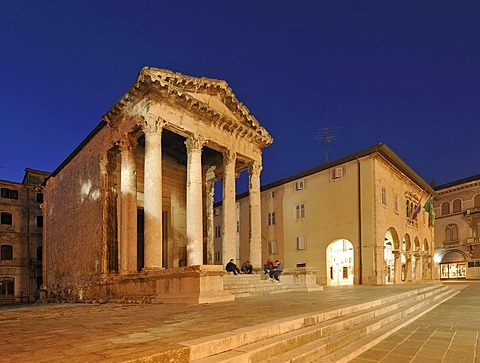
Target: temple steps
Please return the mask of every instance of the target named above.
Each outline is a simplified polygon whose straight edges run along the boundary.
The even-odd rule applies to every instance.
[[[289,289],[288,285],[281,282],[280,283],[276,283],[268,279],[268,275],[260,274],[240,274],[238,275],[228,274],[224,276],[224,291],[228,293],[233,294],[236,298],[257,295],[287,292]]]
[[[261,362],[347,362],[440,304],[454,296],[458,291],[439,284],[433,284],[407,292],[343,308],[287,318],[229,332],[184,342],[190,349],[190,361],[197,363],[212,363],[219,362],[226,363]]]

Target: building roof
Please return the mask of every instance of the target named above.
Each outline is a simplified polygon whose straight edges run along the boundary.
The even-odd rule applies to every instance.
[[[475,175],[447,183],[437,186],[433,188],[437,191],[444,189],[449,188],[463,184],[468,183],[475,181],[480,181],[480,174]]]

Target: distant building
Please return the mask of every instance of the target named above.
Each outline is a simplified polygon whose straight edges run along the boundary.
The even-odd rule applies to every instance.
[[[435,202],[435,232],[436,236],[435,257],[437,269],[436,274],[437,278],[446,279],[480,279],[480,174],[435,187],[439,197]]]
[[[427,214],[422,208],[419,214],[415,213],[418,205],[422,206],[430,195],[436,195],[435,191],[383,143],[318,167],[292,176],[262,187],[262,243],[263,261],[279,259],[288,268],[303,267],[316,270],[318,284],[325,285],[364,284],[375,285],[394,283],[432,280],[434,234],[427,222]],[[237,203],[237,258],[241,263],[247,259],[249,227],[247,194],[238,196]],[[220,202],[215,209],[216,252],[214,261],[221,262],[221,232],[222,228],[221,207]]]
[[[42,184],[49,173],[27,168],[22,183],[0,180],[0,302],[27,301],[34,301],[38,294],[38,289],[42,283],[42,247],[43,213],[41,207],[43,200]]]

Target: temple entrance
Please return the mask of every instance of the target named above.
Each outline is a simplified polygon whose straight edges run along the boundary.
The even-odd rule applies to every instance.
[[[353,285],[354,277],[354,252],[353,245],[349,240],[340,239],[330,244],[327,250],[327,264],[329,271],[329,285],[333,286],[348,285]]]

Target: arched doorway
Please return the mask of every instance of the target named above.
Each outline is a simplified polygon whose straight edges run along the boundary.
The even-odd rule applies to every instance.
[[[466,260],[467,259],[465,255],[462,251],[458,250],[450,250],[444,254],[441,258],[440,265],[440,279],[464,279],[466,276],[466,269],[467,265]]]
[[[329,279],[328,280],[328,285],[334,286],[347,285],[353,285],[354,279],[354,252],[353,245],[349,240],[341,239],[331,243],[327,248],[327,262]]]
[[[400,249],[398,235],[394,228],[389,228],[386,233],[384,237],[384,252],[385,274],[385,279],[384,283],[388,284],[391,283],[399,283],[398,273],[400,270],[398,259]]]

